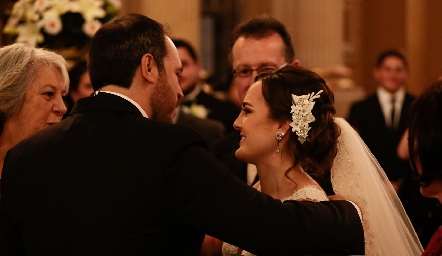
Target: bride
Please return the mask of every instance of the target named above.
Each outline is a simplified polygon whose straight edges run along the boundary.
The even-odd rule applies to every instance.
[[[299,67],[287,66],[272,73],[258,75],[257,82],[250,87],[243,103],[242,111],[234,124],[235,129],[239,130],[241,135],[240,146],[235,155],[239,160],[256,165],[260,181],[255,187],[259,190],[281,200],[299,200],[322,201],[328,200],[327,195],[314,178],[323,176],[331,169],[331,180],[334,192],[357,205],[360,210],[366,242],[366,255],[408,255],[413,256],[422,254],[422,247],[408,217],[384,172],[358,135],[344,119],[335,117],[334,98],[333,93],[322,78],[315,73]],[[223,255],[239,254],[247,255],[251,254],[227,243],[223,243],[222,249]]]

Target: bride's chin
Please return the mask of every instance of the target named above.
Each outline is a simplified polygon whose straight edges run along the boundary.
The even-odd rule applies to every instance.
[[[236,158],[241,161],[244,161],[244,157],[241,151],[241,149],[237,149],[239,150],[236,150],[235,155]]]
[[[235,157],[239,160],[246,163],[250,163],[250,157],[248,157],[244,154],[245,153],[240,150],[242,149],[238,149],[235,153]]]

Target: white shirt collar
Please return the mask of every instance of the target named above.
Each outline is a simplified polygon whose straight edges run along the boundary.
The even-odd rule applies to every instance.
[[[127,100],[133,104],[141,113],[144,116],[142,117],[148,118],[148,116],[146,112],[142,109],[140,105],[130,98],[122,94],[116,92],[108,91],[97,91],[96,90],[95,95],[99,93],[100,92],[112,94],[118,96]]]
[[[400,120],[401,111],[402,111],[401,107],[402,107],[406,92],[405,88],[401,87],[398,91],[393,94],[390,93],[382,87],[380,85],[377,89],[377,94],[381,108],[382,111],[385,119],[385,124],[388,126],[398,127],[397,126]],[[395,114],[394,119],[395,119],[393,125],[391,119],[392,104],[391,103],[392,97],[393,95],[395,100],[394,103],[394,110]]]
[[[394,96],[396,104],[401,105],[402,105],[403,99],[404,101],[406,91],[404,87],[399,88],[394,94],[389,93],[388,91],[381,86],[380,85],[377,89],[377,92],[379,100],[381,103],[381,105],[385,103],[390,105],[392,96]]]
[[[183,102],[186,102],[195,100],[195,99],[202,90],[202,88],[203,84],[199,83],[197,83],[197,84],[193,91],[192,91],[186,95],[185,96],[183,100]]]
[[[177,123],[180,113],[181,109],[181,107],[179,104],[176,109],[176,113],[173,119],[173,122],[176,123]]]

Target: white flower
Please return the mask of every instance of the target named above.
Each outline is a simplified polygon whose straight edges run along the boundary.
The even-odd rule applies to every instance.
[[[48,44],[55,44],[59,47],[65,45],[69,48],[73,44],[83,45],[88,42],[83,36],[92,37],[101,26],[102,22],[106,22],[117,14],[121,6],[121,0],[18,0],[14,4],[4,28],[3,32],[14,37],[16,42],[26,42],[36,46],[40,43],[47,41]],[[78,38],[79,42],[73,42],[70,40]],[[69,40],[64,35],[73,35]],[[55,37],[63,33],[63,37]],[[82,19],[77,18],[80,14]]]
[[[80,12],[85,20],[85,21],[89,21],[98,18],[103,18],[106,14],[103,8],[103,1],[99,0],[79,0],[78,2],[79,4]]]
[[[37,46],[38,43],[42,43],[44,41],[44,37],[40,32],[41,27],[36,24],[32,23],[26,23],[28,24],[20,25],[17,27],[18,35],[16,42],[20,42],[29,43],[30,45]]]
[[[51,0],[36,0],[33,6],[35,11],[40,13],[44,12],[47,8],[51,6],[52,2]]]
[[[25,20],[29,22],[38,22],[40,19],[40,14],[39,14],[34,10],[36,9],[31,8],[27,8],[24,13]]]
[[[209,112],[204,105],[192,104],[190,108],[190,111],[192,115],[203,119],[207,118],[208,112]]]
[[[83,26],[83,30],[87,36],[88,35],[89,37],[93,37],[93,36],[96,32],[101,26],[103,24],[97,20],[86,20]]]
[[[181,109],[182,109],[184,113],[189,114],[196,117],[204,119],[207,118],[209,111],[204,105],[199,105],[195,103],[192,103],[190,107],[189,107],[185,105],[181,105]]]
[[[57,13],[61,16],[66,13],[69,12],[74,12],[71,7],[71,6],[73,2],[69,0],[56,0],[51,7],[51,11],[53,11]]]
[[[308,133],[311,128],[308,124],[316,120],[314,116],[313,116],[311,112],[315,104],[314,99],[319,98],[319,94],[324,91],[321,90],[315,94],[313,93],[308,94],[299,96],[292,94],[292,101],[293,103],[291,107],[292,118],[292,122],[290,125],[292,128],[292,132],[294,132],[298,135],[298,139],[302,145],[305,142],[308,136]]]
[[[19,1],[15,3],[13,8],[11,12],[11,17],[15,17],[18,19],[24,15],[28,9],[33,8],[25,1]]]
[[[17,17],[13,16],[9,19],[8,20],[5,26],[6,27],[14,27],[18,25],[19,19]]]
[[[43,27],[45,31],[49,34],[54,35],[58,34],[62,29],[62,23],[59,14],[55,11],[48,11],[44,13],[42,23],[43,21]]]

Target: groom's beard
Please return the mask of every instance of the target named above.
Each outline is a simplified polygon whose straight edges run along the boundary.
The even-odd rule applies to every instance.
[[[150,104],[152,108],[152,116],[149,116],[150,119],[168,123],[173,123],[174,117],[176,113],[177,101],[177,96],[172,89],[170,84],[168,82],[166,76],[165,71],[161,71],[159,75],[158,83],[156,85],[153,93],[150,98]]]

